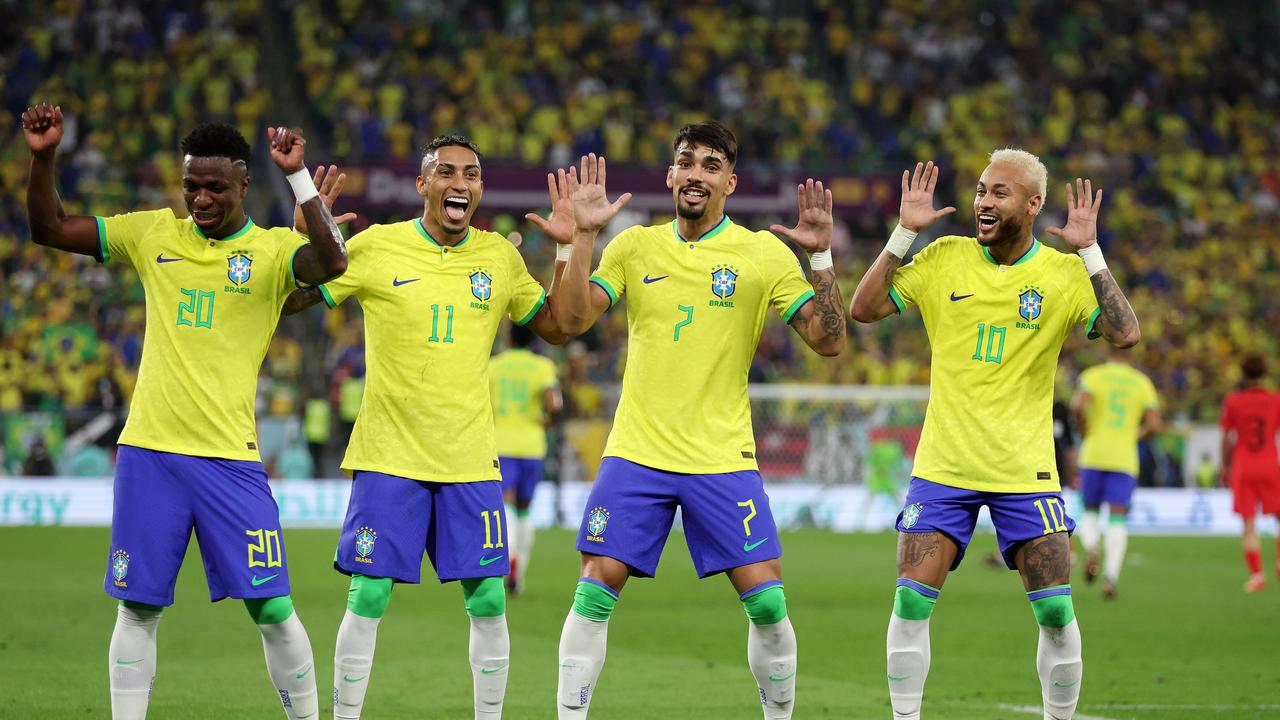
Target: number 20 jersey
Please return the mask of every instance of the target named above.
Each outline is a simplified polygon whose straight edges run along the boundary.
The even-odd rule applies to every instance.
[[[1084,324],[1093,339],[1098,309],[1090,280],[1079,257],[1059,252],[1036,241],[1022,258],[1009,265],[999,265],[975,238],[950,236],[936,239],[895,272],[890,294],[900,313],[912,304],[919,305],[931,346],[930,400],[913,470],[915,476],[944,485],[983,492],[1022,493],[1057,491],[1060,487],[1054,455],[1052,417],[1053,383],[1060,350],[1072,327]]]

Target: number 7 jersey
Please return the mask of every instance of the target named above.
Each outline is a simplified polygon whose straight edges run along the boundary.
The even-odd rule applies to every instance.
[[[1059,491],[1053,443],[1052,410],[1054,376],[1061,347],[1074,325],[1086,325],[1089,338],[1099,337],[1093,329],[1099,313],[1091,283],[1079,257],[1059,252],[1034,240],[1026,254],[1012,265],[1001,265],[973,238],[950,236],[936,239],[895,272],[890,295],[900,312],[912,304],[919,305],[931,346],[930,400],[913,470],[914,476],[948,486],[985,492],[1018,493]]]
[[[697,475],[757,469],[747,387],[748,370],[758,344],[768,307],[772,305],[787,323],[814,294],[791,250],[770,232],[754,232],[731,222],[727,214],[717,226],[692,242],[680,236],[675,222],[656,226],[629,228],[606,245],[599,268],[590,280],[609,294],[611,306],[627,296],[628,347],[622,394],[604,454],[660,470]]]

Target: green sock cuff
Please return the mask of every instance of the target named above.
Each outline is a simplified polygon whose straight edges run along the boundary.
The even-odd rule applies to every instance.
[[[156,613],[160,613],[164,610],[164,606],[158,606],[126,600],[119,601],[119,605],[130,609]]]
[[[499,577],[461,579],[461,585],[463,590],[465,607],[469,615],[473,617],[498,617],[505,613],[506,603],[506,596],[503,578]]]
[[[371,619],[381,618],[385,613],[394,585],[394,580],[390,578],[375,578],[354,573],[351,578],[348,594],[347,608],[354,614]]]
[[[1028,593],[1034,615],[1039,625],[1051,628],[1061,628],[1070,624],[1075,618],[1072,598],[1069,585],[1063,585]]]
[[[575,591],[573,606],[573,611],[586,618],[597,621],[607,621],[611,615],[618,600],[618,595],[610,588],[599,582],[585,578],[580,578]]]
[[[530,515],[531,509],[529,508],[521,509],[517,508],[514,513],[517,518],[526,518]]]
[[[255,624],[262,625],[274,625],[286,621],[294,612],[294,607],[290,595],[261,599],[245,599],[245,607]]]
[[[904,579],[899,579],[895,592],[893,612],[896,616],[906,620],[926,620],[930,618],[936,604],[939,590],[923,583],[908,580]]]
[[[1122,515],[1110,514],[1108,518],[1108,523],[1114,525],[1127,525],[1128,515]]]
[[[750,621],[756,625],[771,625],[780,622],[787,617],[787,609],[783,586],[779,584],[771,586],[764,590],[751,595],[742,600],[743,607]]]

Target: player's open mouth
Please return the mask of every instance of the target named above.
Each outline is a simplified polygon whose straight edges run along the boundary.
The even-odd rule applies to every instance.
[[[698,204],[704,201],[710,195],[704,189],[690,187],[681,191],[680,196],[687,204]]]
[[[999,221],[998,217],[988,214],[980,214],[977,219],[978,228],[980,232],[989,232],[995,228]]]
[[[443,202],[443,208],[446,218],[453,222],[461,222],[465,217],[470,203],[469,199],[459,196],[453,196],[451,197],[446,197]]]
[[[202,228],[207,228],[215,226],[221,218],[221,214],[216,212],[198,211],[193,211],[191,216],[196,225]]]

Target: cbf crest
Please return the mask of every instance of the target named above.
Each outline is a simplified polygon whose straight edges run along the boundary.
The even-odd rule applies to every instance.
[[[586,539],[593,542],[604,542],[603,534],[606,530],[607,524],[610,518],[610,513],[604,507],[595,507],[587,514],[587,525],[588,535]]]
[[[369,564],[374,563],[370,557],[374,549],[377,539],[377,533],[371,528],[367,526],[362,526],[356,532],[355,539],[356,561]]]
[[[905,508],[902,513],[901,524],[904,530],[910,529],[917,524],[923,509],[922,504],[918,503],[913,503]]]
[[[1041,314],[1044,300],[1044,296],[1037,287],[1028,286],[1024,288],[1019,296],[1019,314],[1026,322],[1034,322]]]
[[[127,587],[126,578],[130,563],[130,556],[124,549],[118,549],[113,554],[111,558],[111,574],[114,584],[119,587]]]
[[[251,274],[251,270],[253,259],[247,253],[237,252],[227,257],[228,267],[227,277],[235,286],[240,287],[249,281]]]
[[[491,298],[493,290],[493,284],[492,279],[486,269],[473,269],[469,276],[471,291],[474,297],[481,302],[487,302]]]
[[[736,290],[736,282],[739,276],[736,268],[725,265],[714,268],[711,274],[711,290],[714,295],[721,300],[725,300],[732,296]]]

